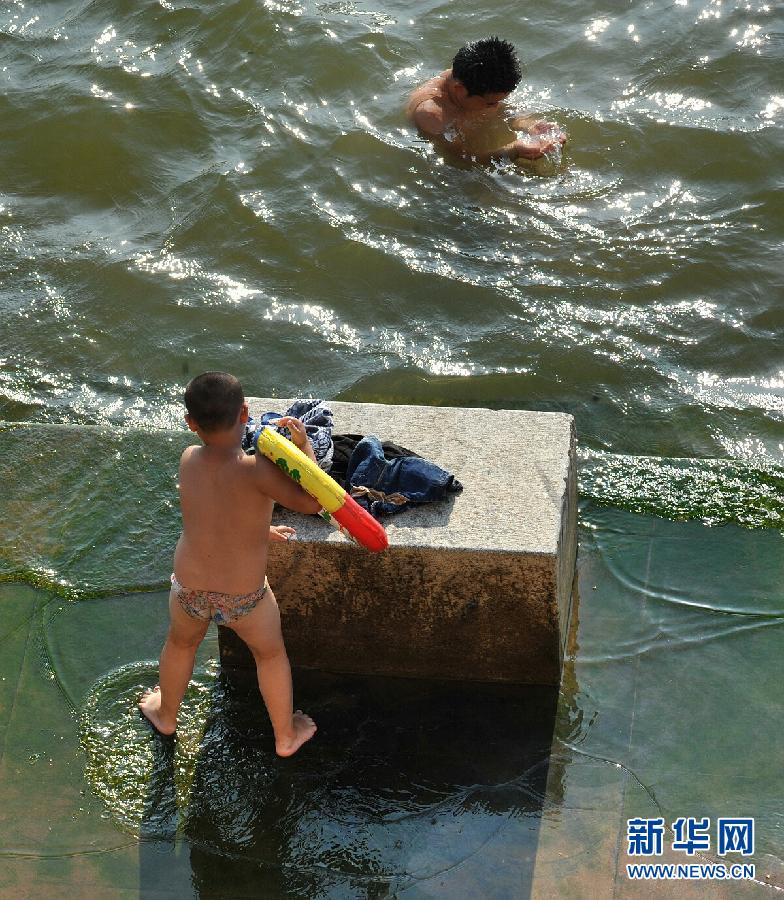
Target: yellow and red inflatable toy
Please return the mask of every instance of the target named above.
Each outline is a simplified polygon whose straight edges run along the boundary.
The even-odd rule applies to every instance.
[[[256,449],[280,468],[322,505],[321,517],[335,526],[346,536],[374,552],[382,551],[388,547],[388,539],[384,527],[351,497],[343,488],[304,453],[285,437],[265,426],[261,428],[256,439]]]

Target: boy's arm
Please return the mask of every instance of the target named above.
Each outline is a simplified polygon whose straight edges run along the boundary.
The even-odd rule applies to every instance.
[[[257,453],[256,456],[258,463],[265,462],[269,464],[258,469],[262,482],[261,489],[274,500],[292,510],[309,514],[314,514],[320,511],[321,505],[269,460]],[[293,417],[285,416],[276,420],[275,425],[288,428],[292,436],[292,442],[315,463],[317,462],[303,422]],[[273,471],[269,472],[269,466]]]
[[[307,435],[306,429],[301,420],[290,416],[284,416],[274,421],[276,426],[284,427],[288,429],[291,435],[291,439],[294,444],[314,462],[318,464],[310,441]]]
[[[255,462],[258,485],[261,491],[278,503],[293,511],[309,514],[317,514],[322,506],[270,460],[257,452],[253,458]]]

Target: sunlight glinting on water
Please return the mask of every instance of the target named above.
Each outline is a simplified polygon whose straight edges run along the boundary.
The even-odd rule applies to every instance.
[[[767,120],[772,124],[774,123],[771,121],[784,111],[784,96],[777,96],[771,96],[769,101],[760,114],[762,118]]]
[[[201,295],[202,302],[212,306],[227,302],[236,304],[264,293],[261,289],[252,288],[239,281],[221,273],[205,271],[197,260],[188,260],[179,258],[173,254],[165,253],[157,256],[151,253],[139,255],[134,262],[139,271],[164,275],[176,281],[187,281],[206,286]],[[178,299],[177,304],[184,306],[194,305],[195,299],[189,292],[189,296]]]
[[[75,171],[53,190],[80,190],[95,163],[106,186],[63,219],[29,196],[2,198],[2,259],[19,288],[7,298],[23,336],[4,353],[3,395],[18,406],[63,416],[171,420],[176,378],[166,374],[162,390],[131,400],[147,383],[132,365],[116,374],[114,357],[84,387],[76,374],[111,344],[112,300],[101,284],[107,270],[121,281],[123,304],[138,304],[141,325],[155,335],[161,371],[187,369],[208,346],[246,355],[281,328],[301,336],[276,358],[303,372],[298,345],[349,367],[334,391],[366,373],[409,367],[432,376],[460,378],[534,372],[548,359],[545,383],[578,383],[565,358],[579,352],[583,368],[617,367],[613,409],[640,416],[646,403],[664,410],[684,406],[760,413],[761,445],[770,450],[783,395],[773,366],[750,372],[744,356],[751,335],[773,347],[776,314],[760,305],[731,249],[743,257],[774,237],[764,232],[766,206],[759,194],[717,187],[726,174],[711,167],[712,147],[756,131],[762,142],[781,121],[784,102],[778,90],[742,91],[738,103],[719,67],[763,64],[779,41],[772,7],[760,3],[679,0],[664,16],[642,7],[612,14],[594,9],[575,19],[552,45],[526,45],[524,79],[510,100],[514,109],[551,115],[573,135],[564,159],[536,178],[507,163],[486,169],[454,167],[417,136],[400,113],[407,92],[449,59],[443,48],[424,58],[409,45],[425,22],[444,23],[443,11],[376,10],[354,3],[268,2],[254,12],[241,6],[209,17],[162,2],[154,18],[91,9],[50,22],[16,0],[7,16],[4,30],[59,61],[80,53],[86,64],[73,72],[74,97],[69,99],[67,75],[59,82],[70,117],[83,115],[83,100],[102,112],[95,141],[72,145],[47,163],[54,172],[59,158]],[[130,171],[139,128],[159,141],[134,184],[116,174]],[[44,334],[67,353],[65,365],[23,365]],[[727,371],[699,353],[707,346],[729,345],[739,369]],[[740,435],[725,422],[709,431],[714,446],[743,449]],[[271,68],[257,38],[265,32],[290,48]],[[298,53],[300,44],[320,40],[334,34],[322,60]],[[579,55],[597,76],[596,87],[578,78],[569,60]],[[61,273],[78,259],[78,284],[65,288]],[[27,64],[23,59],[7,77],[20,90]],[[737,160],[737,144],[724,143],[721,154]],[[283,374],[281,393],[302,390]],[[185,312],[199,317],[181,336]],[[723,281],[714,276],[713,258],[721,258]],[[169,27],[177,14],[186,27]],[[157,330],[156,309],[167,322]],[[360,63],[367,85],[355,78]]]
[[[690,386],[695,398],[714,407],[724,407],[732,409],[760,409],[772,416],[784,416],[784,368],[776,376],[768,378],[748,377],[727,378],[716,373],[702,372],[697,375],[697,387]]]
[[[264,318],[270,321],[297,325],[310,330],[321,337],[330,345],[345,347],[352,350],[358,350],[364,345],[356,329],[341,322],[334,312],[316,304],[285,303],[272,296],[264,308]]]

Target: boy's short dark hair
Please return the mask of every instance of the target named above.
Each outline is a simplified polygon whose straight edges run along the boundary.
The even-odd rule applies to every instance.
[[[458,51],[452,62],[452,75],[464,85],[470,95],[480,95],[496,93],[509,93],[517,87],[521,78],[521,66],[514,47],[511,43],[493,36],[488,38],[469,42]]]
[[[228,429],[235,425],[245,399],[243,389],[237,378],[225,372],[205,372],[192,379],[186,387],[184,401],[189,414],[198,426],[206,432]]]

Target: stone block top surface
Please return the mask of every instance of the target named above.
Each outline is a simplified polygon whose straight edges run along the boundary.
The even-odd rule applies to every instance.
[[[556,555],[570,467],[574,465],[574,421],[569,414],[475,408],[393,405],[328,401],[334,415],[334,433],[375,434],[380,440],[393,440],[451,472],[464,486],[463,492],[443,501],[413,506],[382,520],[389,536],[390,547],[426,547],[436,549],[488,551]],[[318,518],[300,515],[277,507],[273,522],[293,524],[301,541],[343,542],[347,539]],[[285,412],[292,399],[248,398],[251,413],[257,420],[267,411]]]

